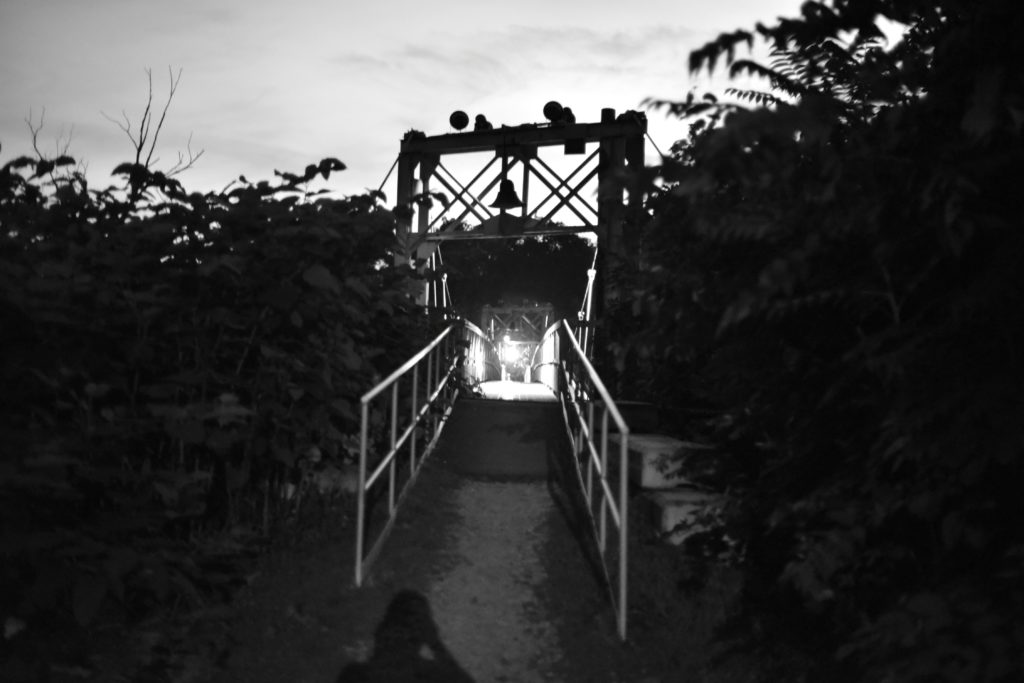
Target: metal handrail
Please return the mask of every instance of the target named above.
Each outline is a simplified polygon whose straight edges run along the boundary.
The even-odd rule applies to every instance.
[[[557,336],[562,326],[562,320],[552,324],[545,330],[536,346],[534,348],[530,360],[530,377],[538,377],[537,370],[546,366],[554,366],[555,370],[555,374],[549,387],[556,395],[558,391],[558,386],[557,367],[559,369]],[[553,348],[554,352],[554,359],[546,360],[542,359],[545,353],[549,348],[547,343],[554,337],[555,344]],[[541,359],[538,363],[538,354],[541,354]],[[547,385],[542,378],[540,381]]]
[[[355,585],[360,586],[393,526],[397,510],[414,481],[422,465],[435,446],[459,390],[449,381],[455,369],[453,353],[454,336],[465,327],[459,322],[450,325],[422,349],[361,397],[361,421],[355,564]],[[368,475],[369,427],[371,406],[390,387],[390,448]],[[364,557],[367,528],[367,494],[382,477],[388,471],[388,520]],[[399,435],[399,391],[402,379],[411,374],[408,421]],[[398,454],[407,443],[409,454],[407,477],[396,497],[396,486],[398,471]],[[422,454],[417,461],[417,433],[430,415],[430,438]],[[430,411],[440,398],[445,406],[440,417]],[[448,363],[442,377],[442,363]]]
[[[464,320],[463,324],[466,330],[466,340],[470,343],[467,352],[467,364],[466,373],[477,383],[500,377],[501,367],[498,352],[493,343],[482,329],[468,320]],[[489,368],[497,372],[488,372]]]
[[[568,435],[573,446],[574,462],[578,483],[587,503],[587,510],[601,555],[602,565],[616,613],[618,636],[625,641],[627,633],[628,567],[628,473],[627,464],[629,429],[610,394],[593,367],[567,321],[563,319],[560,324],[564,339],[568,339],[569,359],[560,356],[559,363],[562,373],[558,394]],[[613,421],[620,435],[618,473],[619,478],[617,497],[613,491],[609,480],[608,447],[609,418]],[[618,532],[618,574],[617,597],[612,586],[606,554],[607,546],[607,522],[609,515]],[[595,398],[600,399],[601,409],[600,430],[597,435],[594,428]],[[599,496],[597,518],[594,514],[594,476],[596,472]],[[581,460],[587,464],[585,477]],[[595,436],[600,437],[595,445]]]

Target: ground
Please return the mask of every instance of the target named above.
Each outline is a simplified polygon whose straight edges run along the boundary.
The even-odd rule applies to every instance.
[[[236,600],[230,647],[222,669],[209,679],[215,683],[319,682],[370,680],[576,681],[700,681],[732,683],[753,678],[748,667],[734,660],[712,668],[711,631],[730,606],[734,591],[726,573],[717,571],[700,590],[690,595],[678,589],[679,549],[646,543],[642,507],[636,510],[629,642],[618,641],[609,594],[593,562],[594,550],[585,540],[587,524],[576,503],[571,470],[556,464],[545,477],[486,477],[461,471],[459,453],[443,444],[427,462],[401,510],[392,533],[363,587],[354,587],[351,527],[340,528],[314,546],[266,557],[255,580]]]
[[[125,629],[114,619],[80,633],[50,633],[30,641],[40,630],[18,635],[19,658],[3,656],[13,642],[0,641],[0,661],[6,661],[3,680],[114,683],[342,683],[352,681],[501,681],[754,683],[759,666],[746,655],[716,656],[725,650],[712,636],[735,603],[737,579],[722,567],[699,573],[681,549],[657,543],[639,491],[631,495],[629,637],[625,644],[617,637],[614,611],[581,501],[576,471],[566,451],[560,414],[548,412],[537,419],[514,418],[515,408],[506,422],[484,419],[485,403],[459,406],[400,509],[392,532],[361,588],[354,585],[353,498],[326,511],[326,525],[278,542],[252,562],[248,582],[228,603],[154,618]],[[483,424],[501,432],[503,448],[485,447]],[[541,443],[540,451],[522,444]]]

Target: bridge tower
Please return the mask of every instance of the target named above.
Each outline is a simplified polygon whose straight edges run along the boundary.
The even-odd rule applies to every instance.
[[[398,238],[404,249],[403,261],[415,259],[433,269],[437,244],[447,240],[516,238],[521,236],[596,233],[600,250],[607,255],[624,249],[624,226],[642,210],[642,196],[628,192],[630,174],[643,170],[647,118],[642,112],[628,111],[616,116],[614,109],[602,109],[599,122],[577,123],[570,110],[552,101],[543,108],[548,122],[493,126],[479,115],[473,130],[462,131],[470,120],[461,110],[453,113],[449,121],[458,132],[429,136],[411,129],[403,138],[397,163]],[[420,302],[436,306],[445,304],[444,287],[427,285]],[[462,182],[445,162],[458,163],[460,172],[477,170],[468,182]],[[552,160],[560,147],[565,159]]]

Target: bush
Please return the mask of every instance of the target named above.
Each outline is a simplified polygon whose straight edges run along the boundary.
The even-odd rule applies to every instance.
[[[734,90],[735,103],[695,98],[662,105],[697,122],[692,138],[677,145],[650,197],[651,222],[639,227],[639,245],[615,275],[609,334],[617,334],[617,367],[634,371],[633,391],[659,396],[680,415],[694,406],[717,409],[705,430],[723,446],[718,483],[732,487],[738,501],[730,532],[740,539],[749,615],[761,646],[801,650],[821,680],[1018,680],[1022,673],[1019,615],[1024,607],[1018,492],[1024,468],[1021,346],[1024,245],[1014,192],[1021,182],[1021,82],[1006,65],[1020,63],[1024,13],[1003,2],[861,2],[805,3],[803,17],[756,30],[774,51],[770,66],[735,59],[735,47],[756,37],[751,32],[729,34],[691,55],[694,70],[726,60],[733,74],[752,73],[769,79],[769,91]],[[887,48],[874,22],[879,13],[907,26],[899,43]]]
[[[373,194],[333,200],[305,190],[308,181],[344,167],[329,158],[299,174],[281,174],[278,183],[240,181],[223,193],[187,193],[175,179],[139,164],[123,164],[114,172],[126,179],[125,189],[90,190],[70,158],[18,158],[0,167],[0,314],[4,360],[0,397],[3,416],[0,465],[0,614],[11,624],[93,623],[100,615],[139,617],[165,605],[197,606],[239,582],[238,558],[255,535],[264,535],[294,514],[312,475],[352,460],[360,394],[424,339],[426,324],[409,297],[412,270],[393,267],[394,219]]]

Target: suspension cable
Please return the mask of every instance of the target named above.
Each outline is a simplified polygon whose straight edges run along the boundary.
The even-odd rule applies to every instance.
[[[390,169],[381,183],[377,191],[378,193],[382,192],[384,187],[397,165],[400,158],[400,156],[396,156],[396,158]]]
[[[649,133],[645,129],[644,133],[648,140],[652,145],[658,153],[660,157],[665,158],[665,156],[662,152]]]

